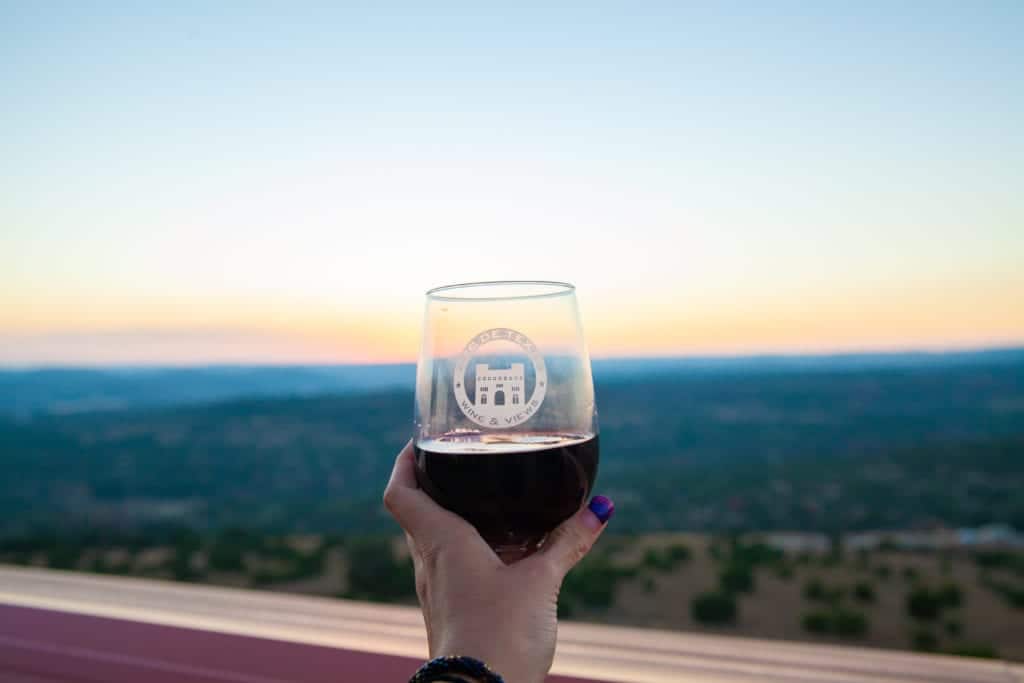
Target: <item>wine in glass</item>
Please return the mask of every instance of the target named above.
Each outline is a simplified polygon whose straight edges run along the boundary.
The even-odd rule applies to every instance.
[[[548,533],[581,508],[592,488],[598,468],[598,434],[592,375],[573,286],[566,283],[535,281],[469,283],[439,287],[429,291],[416,382],[415,415],[416,474],[419,485],[438,503],[469,521],[504,560],[511,561],[536,550]]]

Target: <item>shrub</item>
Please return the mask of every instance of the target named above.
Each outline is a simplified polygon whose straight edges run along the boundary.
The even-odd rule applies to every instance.
[[[348,545],[347,552],[349,567],[348,581],[349,585],[348,597],[381,601],[395,601],[415,596],[414,576],[411,560],[407,559],[398,560],[393,553],[392,538],[382,536],[355,539]]]
[[[588,607],[601,609],[609,607],[614,601],[615,592],[620,581],[635,575],[635,569],[614,566],[605,555],[595,555],[587,558],[574,568],[566,577],[562,587],[562,594],[573,603],[577,601]]]
[[[789,564],[783,562],[778,564],[775,569],[775,573],[777,577],[783,580],[788,580],[792,579],[794,574],[793,569]]]
[[[861,637],[868,631],[868,621],[865,615],[857,611],[838,607],[827,610],[817,610],[805,614],[802,620],[803,628],[810,633],[819,634],[831,634],[843,637]]]
[[[193,569],[192,564],[193,551],[187,545],[180,545],[175,548],[174,555],[170,564],[170,569],[175,581],[189,582],[199,580],[202,575]]]
[[[837,608],[833,614],[833,629],[836,634],[842,637],[859,637],[864,635],[868,629],[868,621],[864,614],[858,611],[841,608]]]
[[[938,646],[938,639],[932,631],[925,629],[918,629],[911,634],[911,646],[914,651],[934,652]]]
[[[820,634],[830,633],[831,628],[831,623],[830,616],[827,612],[819,610],[805,614],[802,620],[803,629],[811,633]]]
[[[735,599],[732,595],[720,592],[709,592],[696,596],[691,603],[691,614],[696,621],[703,624],[731,624],[735,622],[737,615],[737,607]]]
[[[882,564],[875,567],[874,571],[876,576],[880,579],[885,580],[889,578],[891,574],[891,568],[887,565]]]
[[[654,548],[650,548],[645,552],[641,562],[642,566],[658,571],[668,571],[670,568],[659,550]]]
[[[240,546],[217,542],[210,550],[207,563],[210,569],[218,571],[231,572],[244,571],[243,551]]]
[[[932,620],[938,617],[944,605],[939,593],[931,591],[925,587],[916,587],[907,595],[906,604],[906,608],[909,615],[915,619],[924,620]]]
[[[916,581],[919,577],[919,573],[916,568],[911,566],[903,567],[902,574],[904,579],[908,581]]]
[[[816,601],[824,601],[826,592],[825,584],[819,578],[813,578],[806,582],[803,589],[803,595],[807,600]]]
[[[674,563],[677,564],[689,561],[692,557],[692,553],[689,547],[683,544],[678,543],[668,546],[665,551],[670,560]]]
[[[990,550],[988,551],[979,551],[974,554],[975,563],[980,567],[988,569],[1004,569],[1013,571],[1019,574],[1024,574],[1024,553],[1019,554],[1006,550]]]
[[[1002,593],[1009,605],[1016,608],[1024,608],[1024,588],[1017,588],[1007,587]]]
[[[952,637],[959,637],[963,632],[962,622],[956,619],[951,619],[946,622],[944,626],[946,633]]]
[[[261,545],[260,538],[245,530],[239,529],[228,529],[218,536],[210,549],[207,561],[209,568],[219,571],[231,572],[244,571],[245,567],[243,558],[246,551],[258,549]]]
[[[1018,588],[1008,583],[999,581],[986,576],[981,579],[983,585],[990,590],[1002,596],[1009,606],[1016,608],[1024,608],[1024,588]]]
[[[784,559],[784,553],[780,550],[761,542],[747,543],[735,541],[731,549],[731,559],[734,563],[751,567],[755,567],[759,565],[766,565],[778,562]]]
[[[873,603],[876,599],[875,591],[872,585],[868,582],[864,581],[860,581],[855,584],[853,590],[853,595],[856,600],[863,603]]]
[[[689,548],[681,544],[674,544],[663,549],[658,549],[652,548],[647,550],[644,555],[642,562],[643,566],[657,571],[666,572],[671,571],[684,562],[689,561],[691,554]]]
[[[809,580],[804,587],[804,596],[807,600],[836,604],[840,602],[845,594],[845,589],[840,586],[828,586],[819,579],[815,578]]]
[[[735,563],[731,563],[722,569],[719,575],[719,584],[722,591],[728,593],[746,592],[749,593],[754,591],[754,578],[750,566]]]
[[[50,548],[47,554],[47,562],[49,567],[56,569],[73,569],[77,564],[83,550],[77,544],[70,542],[60,541]]]
[[[953,582],[948,582],[940,587],[937,592],[937,597],[945,607],[959,607],[963,601],[963,594],[959,585]]]
[[[962,656],[994,659],[999,657],[997,650],[992,646],[988,644],[978,643],[958,643],[944,651],[948,654]]]

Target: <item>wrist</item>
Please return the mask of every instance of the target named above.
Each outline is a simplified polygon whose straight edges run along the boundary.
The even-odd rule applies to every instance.
[[[440,656],[432,659],[419,668],[413,675],[408,683],[505,683],[504,679],[481,661],[467,656]]]
[[[449,656],[474,658],[482,662],[495,673],[501,676],[506,683],[543,683],[548,667],[536,661],[524,649],[513,646],[505,648],[506,643],[483,642],[480,638],[454,638],[443,641],[436,650],[432,649],[430,656],[435,658]],[[480,683],[474,679],[466,678],[471,683]]]

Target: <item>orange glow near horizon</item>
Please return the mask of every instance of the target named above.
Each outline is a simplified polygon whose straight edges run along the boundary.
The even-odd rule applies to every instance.
[[[0,363],[7,365],[198,364],[211,363],[296,364],[415,362],[418,353],[422,320],[422,299],[411,296],[406,304],[378,310],[327,309],[312,302],[264,299],[213,300],[93,300],[87,304],[70,298],[0,309],[0,330],[6,342],[0,349]],[[1024,341],[1024,316],[1016,315],[1003,288],[999,297],[978,287],[907,290],[895,296],[869,292],[843,296],[821,292],[804,298],[780,297],[727,304],[717,297],[683,303],[638,298],[625,310],[620,296],[581,296],[585,304],[583,315],[588,345],[594,357],[632,357],[953,349],[1016,345]]]

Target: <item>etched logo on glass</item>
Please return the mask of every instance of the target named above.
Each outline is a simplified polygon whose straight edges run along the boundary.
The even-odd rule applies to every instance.
[[[492,328],[476,335],[466,346],[455,366],[453,387],[458,405],[468,418],[480,426],[499,429],[512,427],[524,423],[536,413],[543,401],[547,390],[547,375],[544,360],[534,343],[527,336],[508,328]]]

